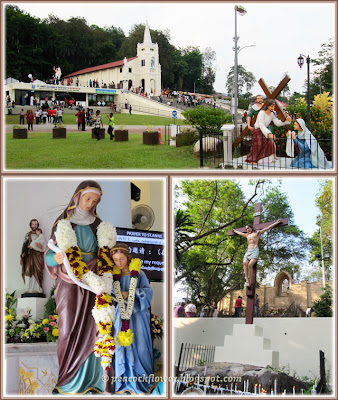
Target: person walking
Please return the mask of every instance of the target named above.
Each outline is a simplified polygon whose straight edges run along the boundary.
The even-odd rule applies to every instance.
[[[97,110],[94,124],[94,133],[96,136],[98,142],[100,139],[100,130],[99,132],[100,127],[103,128],[103,124],[102,117],[100,114],[100,110]]]
[[[23,108],[22,108],[20,112],[20,125],[25,123],[25,112]]]
[[[108,133],[110,136],[110,140],[113,140],[114,136],[113,132],[114,130],[114,117],[113,113],[109,113],[111,114],[108,117],[109,122],[108,123]]]

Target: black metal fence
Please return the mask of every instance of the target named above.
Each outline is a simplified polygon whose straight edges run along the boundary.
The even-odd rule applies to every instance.
[[[177,368],[178,370],[177,372],[178,374],[188,369],[196,366],[210,363],[214,361],[215,351],[215,345],[208,345],[190,344],[182,343],[181,346]]]

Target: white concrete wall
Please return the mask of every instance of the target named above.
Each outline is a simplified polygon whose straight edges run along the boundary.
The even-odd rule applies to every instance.
[[[163,97],[163,103],[158,102],[154,100],[149,99],[134,93],[128,92],[130,93],[119,93],[115,95],[115,101],[124,105],[126,98],[129,104],[131,104],[132,108],[132,113],[137,114],[144,114],[146,113],[145,109],[147,108],[151,109],[152,115],[154,112],[158,111],[160,116],[171,117],[173,109],[177,111],[177,118],[183,118],[180,111],[175,108],[175,102],[173,106],[169,106],[165,104],[165,99],[167,98]],[[137,112],[133,107],[137,108],[142,106],[142,112]],[[130,112],[123,108],[121,112]]]
[[[319,349],[325,353],[326,363],[326,372],[330,371],[331,381],[335,375],[334,372],[335,358],[334,335],[334,318],[255,318],[254,323],[263,328],[263,336],[271,340],[271,350],[279,351],[279,367],[289,366],[292,374],[295,371],[298,377],[309,376],[319,376]],[[244,318],[174,318],[173,326],[174,363],[177,364],[181,343],[204,344],[209,344],[219,346],[224,346],[224,336],[232,334],[234,324],[246,323]]]

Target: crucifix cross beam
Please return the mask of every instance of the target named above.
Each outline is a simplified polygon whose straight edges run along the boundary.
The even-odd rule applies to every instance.
[[[255,301],[256,273],[257,275],[257,261],[252,267],[252,272],[250,278],[250,286],[246,288],[247,303],[246,314],[246,324],[253,324],[254,309]],[[254,215],[253,226],[255,230],[260,230],[270,226],[272,224],[278,221],[273,221],[269,222],[261,223],[262,207],[262,203],[256,203],[255,206]],[[288,225],[288,219],[281,219],[281,222],[276,226],[280,227]],[[245,226],[240,228],[236,228],[235,230],[243,233],[247,233]],[[230,236],[236,235],[231,229],[227,234]]]
[[[277,97],[282,91],[291,79],[287,74],[274,90],[271,94],[270,90],[262,78],[258,81],[260,85],[267,98],[266,100],[271,99],[275,101]],[[249,132],[250,131],[248,127],[246,126],[239,137],[234,141],[233,146],[233,150],[236,148],[241,141],[242,138],[246,136]],[[286,118],[278,103],[276,101],[276,105],[275,109],[279,118],[280,119],[284,122]],[[251,122],[252,127],[256,121],[258,112],[252,119]]]

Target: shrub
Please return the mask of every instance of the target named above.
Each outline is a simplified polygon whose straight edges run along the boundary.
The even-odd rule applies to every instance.
[[[319,300],[315,301],[312,307],[312,309],[318,317],[332,317],[332,288],[329,286],[325,286]]]
[[[196,143],[196,142],[199,138],[198,132],[194,129],[186,127],[186,128],[181,129],[181,133],[180,134],[176,136],[176,140],[177,144],[178,147],[191,145]]]

